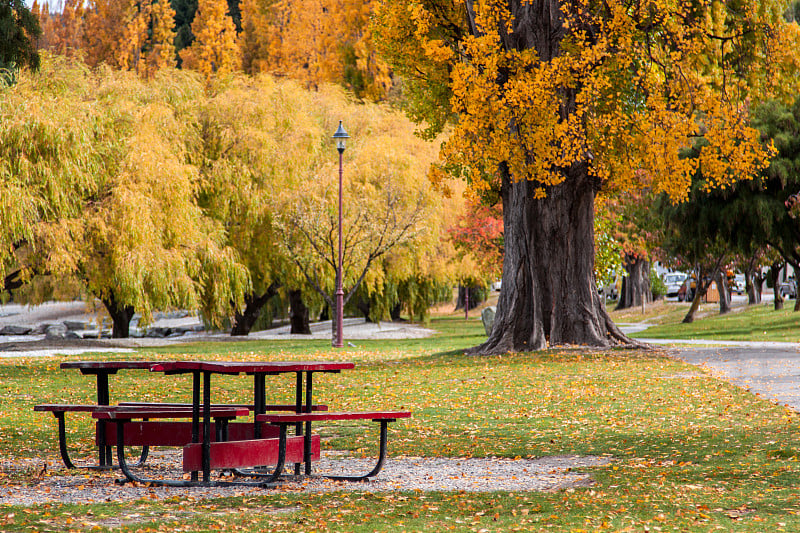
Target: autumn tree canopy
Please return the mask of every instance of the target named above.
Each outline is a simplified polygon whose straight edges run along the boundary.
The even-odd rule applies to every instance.
[[[204,213],[197,202],[200,174],[187,160],[187,147],[196,145],[195,104],[205,93],[198,77],[168,69],[148,84],[131,73],[102,69],[97,74],[61,59],[44,64],[39,74],[25,74],[17,85],[4,91],[0,104],[0,185],[4,210],[0,216],[0,263],[8,273],[20,272],[12,281],[46,273],[78,279],[86,292],[104,303],[114,323],[114,336],[126,336],[133,313],[139,313],[145,323],[156,309],[182,308],[199,309],[207,321],[220,325],[230,312],[232,303],[239,307],[250,282],[234,251],[224,243],[224,228]]]
[[[441,153],[446,161],[438,172],[463,176],[476,189],[496,188],[502,192],[505,228],[505,258],[503,283],[494,330],[479,354],[533,349],[562,344],[609,345],[613,338],[630,343],[608,317],[598,297],[593,277],[593,207],[596,194],[647,188],[679,200],[686,197],[694,171],[701,168],[707,187],[724,187],[763,168],[769,153],[748,121],[750,102],[797,91],[798,26],[783,19],[787,1],[701,1],[487,0],[483,2],[442,0],[383,0],[377,8],[374,32],[381,51],[402,77],[410,115],[436,133],[452,118],[453,130]],[[681,151],[703,139],[699,158],[681,158]]]
[[[369,0],[243,0],[241,5],[243,31],[242,40],[244,67],[248,73],[266,72],[299,80],[312,88],[324,83],[340,83],[360,97],[375,101],[385,97],[392,84],[389,67],[376,53],[372,35],[367,29],[374,2]]]
[[[194,39],[191,45],[181,51],[182,67],[199,71],[209,79],[213,76],[222,76],[239,70],[241,66],[241,56],[236,34],[236,28],[228,12],[228,3],[224,0],[199,0],[197,11],[191,26]]]

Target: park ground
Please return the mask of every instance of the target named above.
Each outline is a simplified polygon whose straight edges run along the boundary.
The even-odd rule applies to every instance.
[[[690,365],[678,359],[675,343],[646,351],[622,349],[599,351],[575,348],[493,357],[464,357],[461,351],[485,338],[476,312],[469,321],[445,309],[425,325],[439,333],[429,338],[362,340],[336,351],[325,340],[255,340],[240,342],[197,342],[141,348],[117,356],[126,358],[285,359],[345,359],[357,362],[357,370],[318,383],[318,397],[336,398],[337,408],[365,409],[378,403],[415,412],[412,419],[395,423],[390,431],[390,458],[482,458],[524,462],[539,458],[573,456],[604,458],[598,465],[575,468],[590,481],[549,491],[505,490],[489,491],[351,490],[317,493],[301,490],[249,492],[211,499],[189,494],[165,499],[146,496],[138,500],[0,506],[0,531],[213,531],[218,530],[351,531],[800,531],[800,491],[797,487],[800,451],[800,417],[795,410],[727,381],[707,368]],[[0,363],[0,488],[7,491],[46,485],[43,479],[102,475],[40,467],[58,464],[54,419],[31,409],[36,403],[92,401],[94,384],[84,377],[58,369],[64,359],[111,357],[107,352],[66,356],[5,358]],[[701,308],[702,317],[690,326],[678,325],[687,305],[669,302],[613,315],[618,322],[655,324],[636,336],[700,340],[724,337],[745,340],[799,342],[798,316],[788,309],[777,313],[764,305],[717,317],[712,306]],[[163,382],[132,372],[120,375],[113,385],[135,397],[157,400],[177,399],[181,387],[166,387]],[[370,453],[372,444],[350,425],[325,429],[326,444],[357,458]],[[76,416],[71,441],[85,444],[79,453],[91,454],[89,422]],[[225,400],[236,401],[242,388],[234,379],[219,391]]]

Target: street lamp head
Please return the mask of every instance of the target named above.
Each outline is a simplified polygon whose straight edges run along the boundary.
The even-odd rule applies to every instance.
[[[341,153],[345,150],[346,144],[346,140],[350,138],[350,137],[347,133],[343,127],[341,119],[338,127],[332,138],[336,141],[337,150]]]

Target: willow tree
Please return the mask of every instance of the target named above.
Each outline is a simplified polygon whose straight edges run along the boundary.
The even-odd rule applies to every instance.
[[[86,292],[103,302],[112,320],[114,337],[127,337],[130,320],[137,311],[145,323],[154,310],[176,308],[200,309],[206,321],[220,323],[229,315],[231,300],[239,304],[249,281],[232,250],[224,244],[224,228],[205,215],[197,203],[199,175],[195,167],[187,162],[186,146],[196,143],[193,115],[196,101],[203,97],[203,87],[196,76],[167,69],[150,82],[140,81],[134,74],[105,69],[93,74],[80,65],[46,61],[39,74],[22,76],[19,84],[5,93],[1,103],[0,142],[3,152],[0,182],[7,203],[13,207],[3,218],[3,243],[27,242],[31,251],[25,272],[55,274],[80,280]],[[19,254],[5,260],[11,265],[23,259]]]
[[[327,147],[329,134],[314,118],[314,96],[294,82],[273,80],[270,76],[247,77],[239,76],[221,84],[215,95],[203,103],[200,112],[201,149],[195,156],[203,178],[202,207],[226,228],[227,242],[238,254],[243,265],[247,267],[252,284],[245,297],[245,306],[233,312],[232,335],[247,335],[258,319],[265,305],[282,289],[294,290],[304,285],[279,245],[280,240],[274,226],[275,202],[281,190],[298,188],[297,182],[322,159],[321,150]]]
[[[475,188],[499,188],[504,208],[505,263],[495,326],[488,341],[474,350],[478,353],[495,353],[565,344],[607,346],[615,340],[630,342],[610,320],[597,293],[593,275],[593,211],[596,194],[648,188],[682,200],[697,166],[701,166],[710,186],[722,186],[760,170],[768,154],[747,122],[749,102],[796,86],[798,26],[784,22],[785,0],[762,1],[578,0],[384,0],[378,10],[374,29],[382,51],[403,78],[410,115],[425,122],[432,133],[454,118],[453,132],[441,152],[446,162],[439,170],[466,177]],[[703,137],[706,143],[698,160],[680,159],[679,152]]]
[[[425,171],[434,159],[435,149],[413,136],[414,126],[399,115],[376,105],[355,105],[340,92],[329,86],[314,102],[325,135],[320,140],[325,148],[324,158],[297,182],[296,187],[280,192],[276,212],[276,222],[285,252],[314,291],[334,310],[335,272],[341,266],[345,305],[363,283],[370,290],[379,290],[384,270],[373,267],[390,252],[407,253],[414,258],[413,248],[421,244],[420,239],[440,223],[434,211],[433,192],[425,177]],[[344,153],[343,254],[341,265],[338,260],[338,178],[336,153],[330,138],[337,125],[337,119],[342,119],[352,139]]]
[[[83,23],[80,31],[86,60],[92,67],[103,63],[119,68],[134,71],[143,76],[152,77],[157,70],[175,66],[174,47],[175,33],[173,29],[175,13],[167,0],[91,0],[83,9]],[[68,12],[66,6],[61,17],[66,17]]]

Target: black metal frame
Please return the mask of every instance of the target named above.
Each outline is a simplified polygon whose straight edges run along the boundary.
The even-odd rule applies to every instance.
[[[112,469],[114,466],[110,454],[102,453],[102,449],[110,452],[111,447],[105,445],[105,429],[102,425],[97,427],[98,432],[104,432],[98,434],[98,440],[104,444],[98,446],[101,450],[99,465],[76,465],[72,460],[69,454],[66,441],[66,434],[65,411],[53,411],[58,423],[59,451],[63,462],[68,469],[78,468],[104,470]],[[140,466],[144,465],[149,453],[149,446],[142,446],[140,457],[135,466]]]

